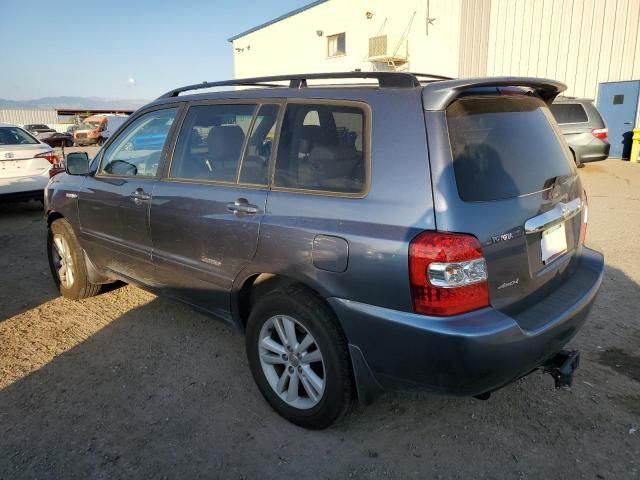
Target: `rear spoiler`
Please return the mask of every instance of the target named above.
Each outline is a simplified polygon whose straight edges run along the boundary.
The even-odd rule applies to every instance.
[[[422,96],[424,109],[428,111],[441,111],[445,109],[459,96],[466,90],[481,87],[528,87],[535,91],[539,97],[549,104],[561,93],[568,88],[564,83],[554,80],[531,77],[481,77],[479,78],[474,78],[446,80],[430,83],[424,86]]]

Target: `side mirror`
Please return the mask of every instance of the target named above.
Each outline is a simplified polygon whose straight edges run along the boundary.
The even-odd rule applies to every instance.
[[[85,176],[90,173],[89,164],[89,160],[88,156],[86,152],[73,152],[66,155],[66,164],[65,168],[66,172],[70,175],[76,175]]]

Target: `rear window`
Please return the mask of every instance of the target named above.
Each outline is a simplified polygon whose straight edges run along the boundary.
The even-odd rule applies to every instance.
[[[38,144],[39,142],[32,136],[26,132],[26,131],[16,127],[0,127],[0,145],[17,145]]]
[[[460,196],[464,201],[488,201],[512,198],[544,190],[555,177],[573,175],[573,166],[568,152],[560,142],[558,135],[550,123],[551,116],[545,103],[534,97],[508,97],[484,96],[463,98],[455,102],[448,108],[446,113],[457,185]]]
[[[588,117],[583,105],[576,103],[561,103],[557,104],[551,104],[550,109],[558,124],[573,123],[581,123],[588,122]]]

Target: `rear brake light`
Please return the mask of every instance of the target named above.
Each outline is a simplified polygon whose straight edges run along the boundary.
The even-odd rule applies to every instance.
[[[606,128],[599,128],[597,129],[593,129],[591,133],[595,137],[601,139],[606,139],[608,136],[608,129]]]
[[[437,316],[443,316],[459,314],[489,306],[489,297],[486,264],[479,241],[471,235],[425,231],[411,241],[409,261],[411,289],[414,311],[418,313]]]
[[[60,163],[59,162],[59,158],[57,154],[53,151],[48,151],[35,155],[34,158],[46,158],[52,165]]]
[[[580,239],[580,244],[584,244],[586,240],[588,221],[588,198],[585,190],[583,193],[584,199],[583,218],[581,226]]]
[[[64,171],[65,170],[57,154],[53,151],[48,151],[35,155],[34,158],[44,158],[48,160],[51,165],[49,172],[49,179],[55,175]]]

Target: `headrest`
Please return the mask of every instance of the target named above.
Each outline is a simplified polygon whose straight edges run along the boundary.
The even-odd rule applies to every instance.
[[[333,145],[337,144],[337,137],[334,130],[333,132],[318,125],[304,125],[301,127],[300,140],[300,146],[299,151],[305,153],[309,153],[314,146],[319,145]]]
[[[245,136],[242,128],[237,125],[222,125],[224,126],[212,127],[207,137],[208,152],[210,157],[220,158],[224,160],[238,160]]]
[[[348,176],[352,171],[357,163],[361,161],[361,157],[353,147],[342,145],[317,145],[310,151],[308,162],[309,166],[314,172],[315,179],[321,181],[325,179],[329,179]]]

